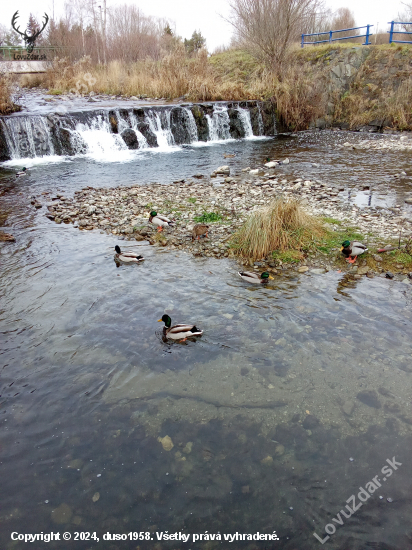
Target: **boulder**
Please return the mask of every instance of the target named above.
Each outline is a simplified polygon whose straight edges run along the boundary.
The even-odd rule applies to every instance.
[[[124,141],[129,149],[138,149],[139,145],[136,133],[133,129],[125,129],[121,134],[121,136]]]
[[[220,174],[229,176],[230,174],[230,167],[226,165],[218,168],[213,172],[216,174]]]

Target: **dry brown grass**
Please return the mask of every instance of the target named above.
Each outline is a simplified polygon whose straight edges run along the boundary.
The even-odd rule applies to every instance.
[[[299,64],[290,64],[283,72],[281,80],[273,79],[273,94],[279,115],[286,126],[294,130],[300,130],[307,129],[311,122],[324,115],[326,111],[327,97],[322,77],[322,70],[315,72],[310,66]]]
[[[0,73],[0,115],[6,115],[16,111],[19,111],[21,108],[13,103],[12,98],[12,82],[10,76]]]
[[[256,92],[248,89],[242,82],[234,83],[223,80],[209,61],[206,51],[200,50],[196,56],[188,57],[185,52],[184,48],[179,47],[159,61],[149,59],[131,64],[118,61],[112,61],[106,66],[92,66],[89,58],[85,58],[73,64],[67,59],[54,60],[52,68],[47,72],[47,86],[51,89],[66,92],[76,88],[78,82],[87,86],[88,92],[105,93],[114,95],[159,97],[174,98],[185,96],[189,99],[196,101],[218,100],[223,99],[230,100],[253,99]],[[90,87],[85,80],[84,75],[90,75],[95,82]],[[79,90],[86,94],[84,87],[78,86]]]
[[[326,232],[319,220],[306,213],[296,199],[287,200],[281,197],[272,201],[268,206],[258,209],[252,213],[241,228],[234,234],[231,243],[236,254],[244,258],[255,259],[263,258],[276,251],[283,252],[290,250],[302,251],[308,249],[313,244],[315,239],[320,237]]]

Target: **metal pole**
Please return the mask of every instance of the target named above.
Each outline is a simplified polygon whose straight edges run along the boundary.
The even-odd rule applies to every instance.
[[[392,21],[391,24],[390,35],[389,39],[389,43],[391,44],[393,39],[393,35],[394,21]]]
[[[330,31],[329,34],[329,42],[332,42],[332,37],[333,31]]]
[[[370,45],[369,38],[369,30],[370,26],[368,23],[367,27],[366,36],[365,45]]]
[[[301,48],[304,48],[304,34],[302,34],[301,37]]]

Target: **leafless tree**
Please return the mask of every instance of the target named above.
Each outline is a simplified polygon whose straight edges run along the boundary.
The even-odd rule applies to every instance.
[[[280,74],[289,46],[299,35],[304,27],[308,26],[309,22],[315,18],[317,13],[322,10],[321,0],[228,0],[232,11],[232,18],[227,20],[233,25],[238,39],[258,58],[265,62],[271,69]]]
[[[343,29],[354,28],[356,25],[354,14],[349,9],[345,7],[340,7],[334,14],[331,22],[331,26],[330,30],[338,30]],[[338,33],[337,37],[342,38],[359,34],[359,31],[347,31]]]
[[[397,17],[399,22],[403,22],[405,23],[412,22],[412,3],[409,3],[401,2],[404,7],[403,11],[398,13]],[[412,32],[412,25],[395,25],[395,30],[400,31]],[[402,40],[405,38],[400,38],[398,39]]]

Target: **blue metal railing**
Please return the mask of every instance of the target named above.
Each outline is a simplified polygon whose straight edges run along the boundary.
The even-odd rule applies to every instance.
[[[386,31],[390,34],[389,39],[389,43],[404,43],[408,44],[412,43],[412,41],[408,41],[394,40],[393,37],[394,34],[401,34],[412,35],[412,32],[402,31],[396,31],[394,30],[394,26],[398,24],[405,25],[412,25],[412,23],[410,22],[397,22],[393,21],[388,23],[391,25],[390,30],[391,31]]]
[[[365,37],[365,42],[361,45],[370,45],[369,39],[372,34],[369,29],[374,25],[367,25],[365,26],[353,28],[337,30],[317,33],[307,34],[301,34],[301,46],[303,49],[304,45],[313,45],[323,43],[330,43],[335,41],[346,40],[353,38],[360,38]],[[366,28],[366,33],[361,35],[356,35],[338,38],[333,38],[333,34],[343,32],[363,29]],[[319,36],[321,35],[329,35],[328,39],[308,42],[305,42],[305,37],[314,36]]]

